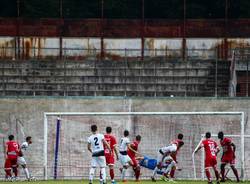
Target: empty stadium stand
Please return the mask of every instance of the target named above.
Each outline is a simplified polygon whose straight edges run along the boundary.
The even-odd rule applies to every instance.
[[[193,96],[228,96],[228,89],[230,74],[230,62],[224,61],[207,60],[179,61],[175,60],[162,62],[161,58],[152,60],[119,62],[111,61],[49,61],[0,61],[0,79],[1,83],[0,88],[0,95],[3,96],[151,96]]]

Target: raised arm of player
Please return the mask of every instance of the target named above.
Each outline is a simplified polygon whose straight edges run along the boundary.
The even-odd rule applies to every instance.
[[[105,139],[102,139],[103,144],[108,148],[111,153],[112,151],[109,144],[108,143]]]
[[[220,151],[220,149],[218,145],[216,148],[217,149],[216,154],[217,155]]]
[[[8,147],[6,143],[5,142],[4,149],[4,154],[6,160],[7,158]]]
[[[88,143],[87,147],[88,151],[92,154],[91,143]]]
[[[116,157],[117,160],[119,160],[119,155],[117,147],[117,145],[114,145],[114,150]]]
[[[232,148],[233,146],[233,150],[235,153],[236,149],[236,145],[233,143],[231,143]]]
[[[203,141],[201,141],[198,146],[194,151],[195,154],[202,148],[204,147],[203,143],[201,142]]]
[[[134,149],[133,149],[131,144],[128,144],[128,149],[135,153],[136,154],[140,155],[140,153]]]

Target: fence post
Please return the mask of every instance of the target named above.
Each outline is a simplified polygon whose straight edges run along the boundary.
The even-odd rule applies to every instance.
[[[95,86],[94,91],[94,95],[96,98],[97,94],[96,92],[97,90],[97,76],[96,63],[98,58],[97,56],[94,62],[94,86]],[[100,56],[99,59],[101,59]]]
[[[1,62],[3,63],[2,71],[3,79],[3,86],[4,84],[3,92],[5,96],[6,94],[6,83],[5,70],[5,61]]]
[[[216,99],[218,95],[218,59],[217,48],[215,48],[215,95]]]
[[[157,83],[156,70],[156,61],[154,61],[154,80],[155,78],[154,82],[155,80],[154,85],[154,95],[156,98],[157,94],[157,88],[156,90]]]
[[[124,95],[126,98],[127,94],[127,69],[128,65],[127,60],[127,50],[125,47],[125,88]]]
[[[62,58],[63,60],[63,65],[64,77],[64,81],[63,79],[64,83],[64,91],[63,94],[64,92],[63,96],[66,96],[67,91],[66,80],[66,64],[65,55],[65,51],[62,53],[64,53]]]
[[[246,79],[246,97],[250,96],[248,94],[249,89],[249,85],[248,82],[249,82],[248,78],[249,74],[248,76],[249,66],[248,57],[246,57],[247,65]],[[249,49],[247,49],[247,51],[246,55],[248,56],[248,53]]]
[[[167,60],[167,56],[168,50],[166,46],[165,51],[165,63]]]

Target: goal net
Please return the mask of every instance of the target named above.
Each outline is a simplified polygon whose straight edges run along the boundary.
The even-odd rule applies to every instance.
[[[184,133],[184,145],[179,152],[177,157],[178,161],[178,167],[182,171],[176,171],[176,177],[182,179],[203,179],[203,169],[202,153],[196,155],[195,160],[192,158],[193,152],[200,141],[202,135],[209,131],[215,135],[221,130],[228,135],[235,135],[238,137],[233,139],[237,146],[237,167],[243,179],[245,176],[245,165],[244,122],[244,112],[69,112],[54,112],[52,113],[44,113],[44,179],[51,179],[55,178],[62,179],[77,179],[88,178],[91,155],[87,150],[87,138],[91,135],[90,128],[91,124],[97,124],[99,132],[104,134],[107,126],[111,126],[118,142],[122,136],[125,129],[130,130],[130,140],[132,141],[138,134],[142,136],[142,140],[139,146],[139,152],[152,158],[156,158],[159,148],[169,145],[172,140],[176,139],[178,133]],[[152,171],[142,167],[142,173],[141,177],[145,179],[151,177]],[[120,179],[119,167],[121,167],[120,163],[116,161],[115,170],[116,178]],[[127,178],[133,178],[133,173],[131,169],[127,174]],[[217,137],[213,138],[218,141]],[[96,175],[98,178],[98,171]]]
[[[232,142],[236,145],[236,161],[235,166],[239,172],[242,179],[246,178],[249,179],[250,177],[250,167],[248,167],[248,164],[244,164],[244,169],[243,169],[241,160],[242,154],[241,145],[241,135],[240,135],[227,134],[223,136],[226,137],[231,138]],[[194,173],[199,173],[199,175],[194,174],[195,178],[206,180],[205,169],[204,170],[205,164],[204,166],[205,152],[203,148],[198,154],[194,155],[194,151],[193,154],[193,167]],[[211,138],[215,140],[218,140],[217,142],[220,147],[220,151],[217,156],[217,162],[218,170],[220,170],[221,160],[223,152],[219,142],[217,134],[213,134],[212,133]],[[229,164],[226,165],[226,169],[225,176],[226,180],[235,180],[235,176],[232,171]],[[245,134],[244,137],[244,142],[248,143],[249,141],[250,143],[250,135]],[[249,155],[248,147],[245,143],[244,148],[245,146],[244,153],[245,151],[244,157],[247,158],[245,156]],[[243,163],[249,163],[249,160],[245,159],[242,159]],[[200,142],[204,139],[205,135],[203,133],[201,136]],[[212,171],[213,176],[215,177],[214,173]],[[196,148],[198,148],[199,144],[198,144]],[[202,172],[197,172],[200,171]]]

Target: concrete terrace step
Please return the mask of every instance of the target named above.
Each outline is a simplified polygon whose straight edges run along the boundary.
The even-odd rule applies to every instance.
[[[0,62],[0,94],[25,95],[45,95],[49,96],[54,95],[96,95],[113,96],[117,95],[146,96],[152,96],[156,95],[161,96],[173,94],[177,96],[191,95],[196,96],[213,96],[215,87],[216,61],[199,61],[199,60],[183,62],[175,60],[166,62],[158,58],[156,60],[140,61],[117,62],[111,61],[91,61],[77,62],[65,61],[61,62],[55,61],[34,61],[22,62],[16,61]],[[217,84],[218,94],[222,95],[226,95],[228,90],[229,72],[230,62],[217,62]]]

